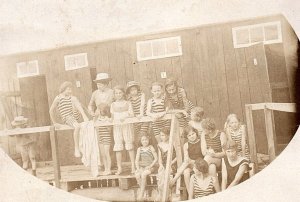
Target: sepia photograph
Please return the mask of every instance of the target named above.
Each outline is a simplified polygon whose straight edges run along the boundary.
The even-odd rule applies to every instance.
[[[122,1],[108,0],[88,1],[48,1],[40,2],[29,0],[5,3],[0,8],[0,38],[1,42],[0,55],[0,188],[4,190],[1,201],[170,201],[206,200],[211,201],[249,201],[257,196],[257,201],[297,201],[297,188],[300,184],[291,185],[282,190],[280,182],[294,177],[288,173],[300,172],[300,163],[291,156],[279,160],[283,153],[288,156],[286,148],[297,157],[299,145],[291,145],[299,124],[297,103],[300,103],[298,77],[299,41],[291,22],[300,23],[300,18],[291,21],[285,14],[292,1],[225,1],[192,0],[184,1],[174,0],[158,1],[134,0]],[[263,195],[265,186],[267,194],[274,190],[275,196]],[[294,169],[284,168],[294,163]],[[274,198],[277,193],[281,198]]]

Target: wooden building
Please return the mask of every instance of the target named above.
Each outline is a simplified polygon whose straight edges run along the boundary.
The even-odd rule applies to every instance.
[[[3,119],[1,129],[8,127],[13,117],[22,113],[31,120],[31,126],[50,125],[48,109],[58,92],[58,88],[63,81],[72,81],[75,87],[73,91],[74,95],[78,97],[83,106],[87,106],[95,86],[93,80],[98,72],[109,72],[113,79],[110,85],[123,84],[130,80],[139,81],[143,90],[149,99],[150,93],[150,84],[154,81],[164,82],[164,77],[173,75],[178,78],[179,84],[184,87],[190,100],[196,105],[204,108],[206,117],[211,117],[216,120],[218,128],[222,129],[228,113],[236,113],[245,123],[245,104],[267,102],[294,102],[294,76],[297,65],[296,51],[297,47],[297,38],[288,22],[280,15],[264,17],[225,23],[200,26],[120,39],[116,39],[43,51],[11,55],[0,58],[0,81],[1,102],[6,114]],[[277,136],[289,140],[294,131],[295,127],[291,122],[293,115],[283,112],[275,114]],[[255,133],[259,152],[267,152],[264,145],[266,141],[265,133],[264,118],[260,112],[254,112]],[[59,136],[61,156],[69,156],[61,165],[77,162],[73,157],[73,144],[71,133]],[[40,160],[51,160],[50,150],[49,137],[41,135],[38,143],[40,150]],[[28,76],[38,67],[38,75],[17,78],[17,66],[21,69],[27,69]],[[2,139],[2,144],[9,154],[14,154],[12,139]]]

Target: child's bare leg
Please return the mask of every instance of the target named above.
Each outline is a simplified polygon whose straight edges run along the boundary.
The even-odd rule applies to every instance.
[[[73,135],[74,143],[75,151],[74,153],[75,157],[80,157],[81,155],[80,156],[79,145],[79,137],[80,125],[78,123],[74,123],[74,130]]]
[[[184,171],[184,179],[186,187],[188,193],[189,195],[189,191],[190,177],[191,169],[190,168],[186,168]]]
[[[174,185],[176,181],[181,175],[187,167],[189,164],[185,162],[182,163],[182,164],[177,171],[177,172],[174,177],[174,178],[170,180],[169,185],[172,186]]]
[[[111,174],[111,164],[110,149],[110,145],[104,145],[104,149],[105,157],[106,166],[105,168],[106,174]]]
[[[252,177],[255,173],[255,172],[254,168],[255,170],[254,163],[249,163],[249,168],[251,168],[251,170],[249,172],[249,177]]]
[[[146,185],[146,179],[149,174],[151,174],[151,171],[149,170],[144,170],[141,176],[140,192],[140,198],[142,198],[144,194]]]
[[[21,153],[22,163],[23,165],[22,164],[23,169],[27,170],[29,165],[29,156],[27,148],[27,145],[23,146],[21,146]]]
[[[29,146],[29,157],[31,162],[32,168],[32,173],[35,177],[36,175],[36,157],[35,144],[33,143],[32,142]]]
[[[141,182],[141,172],[138,170],[139,171],[135,172],[135,177],[138,185],[140,186]]]
[[[135,161],[134,150],[132,149],[133,150],[128,150],[129,155],[131,163],[131,173],[134,174],[135,172]]]
[[[210,165],[210,164],[214,164],[218,167],[222,166],[221,165],[221,159],[219,158],[214,158],[208,155],[207,154],[204,158],[205,161]]]
[[[101,142],[99,145],[100,153],[101,158],[103,162],[102,161],[102,165],[103,163],[105,170],[107,166],[107,160],[106,159],[104,146]]]
[[[122,151],[116,151],[116,155],[117,165],[118,169],[116,174],[119,175],[117,174],[121,174],[122,170],[122,165],[121,167],[122,159]]]

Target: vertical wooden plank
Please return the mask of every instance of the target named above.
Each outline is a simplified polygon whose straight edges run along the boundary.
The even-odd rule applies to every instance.
[[[271,109],[267,109],[265,106],[264,112],[265,118],[266,130],[267,140],[268,148],[268,152],[270,160],[270,162],[274,160],[276,157],[276,141],[275,124],[273,115],[273,111]]]
[[[54,126],[51,126],[50,129],[50,137],[51,145],[52,157],[54,169],[54,174],[55,186],[58,188],[60,188],[60,181],[61,177],[60,166],[60,162],[58,154],[58,146],[57,135],[57,131],[56,131]]]
[[[126,50],[124,48],[125,44],[125,40],[117,40],[115,44],[115,49],[116,51],[114,57],[112,56],[114,55],[110,55],[110,61],[112,60],[116,60],[116,66],[114,67],[117,72],[117,77],[115,73],[114,77],[116,77],[117,81],[118,84],[124,86],[124,88],[127,80],[126,77],[126,70],[125,66],[124,61],[125,54],[127,54]]]
[[[132,58],[133,58],[131,50],[131,48],[135,43],[135,41],[131,39],[126,39],[128,40],[124,40],[123,47],[124,63],[126,78],[126,83],[131,80],[134,80],[133,71],[133,62]]]
[[[178,84],[181,86],[182,86],[183,81],[182,83],[181,68],[181,60],[179,56],[177,57],[172,57],[171,60],[172,67],[173,71],[172,69],[173,74],[177,79]]]
[[[227,24],[223,26],[223,39],[224,51],[225,61],[226,71],[227,83],[228,91],[229,105],[229,109],[230,113],[234,113],[238,115],[240,118],[242,115],[242,108],[240,94],[239,82],[238,77],[236,65],[235,54],[233,46],[232,33],[231,25]]]
[[[169,183],[171,170],[171,166],[173,150],[172,147],[173,147],[173,143],[175,142],[180,142],[179,137],[179,133],[178,135],[179,130],[179,126],[177,118],[176,119],[175,115],[172,115],[171,126],[168,151],[166,167],[165,172],[163,189],[162,200],[163,202],[168,201],[169,191]],[[177,149],[176,147],[176,155],[177,155],[177,151],[181,157],[181,148],[180,148],[178,152]],[[176,141],[175,140],[175,139],[179,139]],[[176,157],[180,157],[178,156],[176,156]]]
[[[246,115],[246,119],[248,135],[249,146],[250,154],[251,161],[254,163],[255,170],[257,170],[258,163],[257,158],[256,141],[254,131],[254,127],[252,113],[252,106],[250,105],[246,105],[245,108]]]

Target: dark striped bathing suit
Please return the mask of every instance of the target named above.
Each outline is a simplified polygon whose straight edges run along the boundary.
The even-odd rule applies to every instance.
[[[210,137],[208,136],[210,135],[205,135],[206,145],[207,143],[207,148],[212,148],[214,151],[215,152],[217,153],[222,152],[222,147],[220,138],[221,134],[221,133],[222,132],[218,131],[216,136],[212,138]]]
[[[235,178],[236,175],[241,165],[247,165],[249,170],[249,161],[247,159],[243,159],[241,162],[234,166],[231,166],[229,163],[227,156],[226,155],[223,159],[226,166],[227,174],[227,183],[226,187],[230,185]],[[240,183],[248,179],[249,179],[249,172],[246,172],[242,177],[239,183]]]
[[[146,167],[152,164],[152,163],[154,159],[154,157],[150,146],[146,146],[148,147],[140,147],[140,151],[139,166],[142,167]]]
[[[130,97],[128,99],[131,103],[133,110],[134,115],[136,116],[140,115],[140,111],[141,103],[142,93],[139,93],[137,99],[132,99],[134,98]],[[136,123],[134,124],[135,134],[139,134],[141,131],[146,132],[147,132],[149,127],[149,123],[147,122],[143,122],[145,123]],[[145,104],[143,114],[144,117],[146,114],[146,101]]]
[[[153,130],[155,136],[160,134],[161,129],[165,127],[170,127],[170,120],[159,120],[152,122],[152,126]],[[155,102],[154,98],[151,98],[151,109],[152,109],[151,113],[157,113],[164,112],[166,111],[165,102],[165,97],[163,97],[159,103],[155,103]]]
[[[75,109],[74,108],[72,101],[72,96],[67,97],[63,96],[59,96],[58,106],[58,110],[62,119],[62,121],[66,124],[70,126],[75,127],[74,124],[78,123],[80,116],[79,112]]]
[[[171,105],[171,109],[174,109],[187,110],[188,114],[190,114],[190,110],[194,107],[191,101],[187,100],[186,99],[187,103],[184,103],[184,99],[183,97],[185,96],[185,92],[183,88],[178,88],[175,96],[171,96],[167,94],[167,98]],[[187,117],[181,117],[183,118],[179,118],[179,126],[182,127],[186,127],[187,125]],[[186,104],[187,106],[187,107],[185,106]],[[184,109],[187,108],[189,109]]]
[[[200,187],[196,177],[197,176],[193,175],[191,180],[193,181],[194,187],[194,198],[199,198],[205,196],[209,196],[207,195],[214,194],[215,192],[213,182],[213,178],[211,178],[208,186],[206,189],[204,189]]]
[[[201,147],[201,143],[200,139],[194,143],[187,142],[188,144],[188,154],[190,159],[195,160],[199,158],[202,158],[203,160],[204,157],[202,153]]]
[[[103,126],[99,126],[98,128],[97,126],[98,139],[99,143],[105,145],[110,145],[111,143],[111,136],[110,131],[111,131],[109,127]]]

